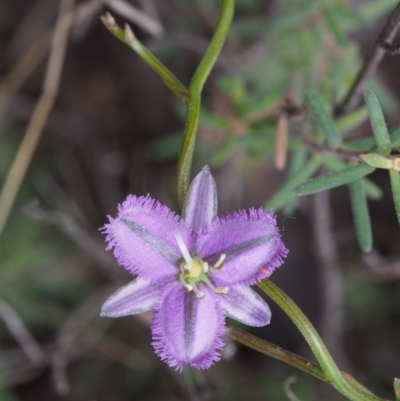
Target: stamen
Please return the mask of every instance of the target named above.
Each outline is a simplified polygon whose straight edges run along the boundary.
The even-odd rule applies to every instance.
[[[224,295],[222,294],[227,294],[229,289],[228,287],[215,287],[217,288],[213,291],[217,294]]]
[[[197,298],[202,299],[204,297],[204,293],[197,288],[196,284],[193,283],[193,290],[197,297]]]
[[[178,229],[175,233],[176,240],[178,244],[180,250],[187,264],[192,264],[192,259],[186,246],[183,240],[181,233],[180,233]]]
[[[208,273],[208,272],[210,268],[209,264],[206,262],[202,262],[202,266],[203,270],[204,273]]]
[[[209,277],[205,276],[203,277],[202,278],[203,283],[204,282],[212,289],[214,293],[219,294],[225,294],[228,292],[228,288],[226,287],[215,287],[212,283],[208,278]]]
[[[191,292],[193,290],[193,286],[187,283],[186,284],[185,278],[181,275],[180,274],[179,278],[184,288],[185,292]]]
[[[222,268],[225,260],[226,258],[226,254],[221,254],[220,258],[219,259],[214,265],[214,269],[218,270]]]

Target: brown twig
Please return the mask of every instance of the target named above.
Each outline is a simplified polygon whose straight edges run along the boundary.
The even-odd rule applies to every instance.
[[[25,206],[25,212],[32,217],[50,224],[54,224],[58,227],[89,256],[99,265],[107,275],[113,275],[116,270],[112,268],[115,266],[115,261],[111,254],[105,251],[103,244],[99,241],[97,241],[95,236],[89,233],[72,217],[61,211],[45,211],[41,209],[36,201]]]
[[[362,67],[348,93],[344,99],[335,109],[334,113],[335,117],[339,117],[352,110],[357,106],[365,82],[368,77],[373,74],[386,53],[393,54],[393,50],[398,49],[398,46],[392,46],[392,42],[400,26],[400,2],[392,13],[376,40],[372,51],[366,59]]]
[[[0,319],[2,319],[10,332],[14,337],[30,360],[33,365],[39,365],[43,363],[46,359],[45,354],[29,332],[16,312],[12,308],[9,304],[4,301],[5,300],[0,299]]]
[[[88,298],[73,312],[60,329],[58,334],[54,351],[51,358],[51,364],[53,381],[56,391],[60,395],[66,395],[69,391],[69,384],[66,373],[68,364],[83,352],[77,346],[82,344],[78,341],[78,337],[83,329],[88,325],[90,321],[99,316],[99,306],[110,290],[107,288],[106,290],[102,289]],[[104,324],[109,324],[109,321],[104,320]],[[84,347],[87,351],[88,346]]]
[[[54,27],[40,37],[20,59],[0,84],[0,122],[6,113],[17,92],[31,74],[46,55],[52,42],[52,38],[54,33]],[[101,0],[89,0],[84,3],[80,4],[68,13],[64,14],[63,18],[66,19],[72,18],[75,25],[81,17],[94,13],[101,5]]]
[[[55,101],[57,95],[67,43],[68,34],[71,28],[73,21],[73,14],[69,12],[73,5],[74,0],[62,0],[58,18],[52,42],[51,50],[44,82],[42,94],[37,104],[23,139],[5,182],[0,195],[0,236],[3,229],[21,184],[32,158],[42,133],[45,124]]]

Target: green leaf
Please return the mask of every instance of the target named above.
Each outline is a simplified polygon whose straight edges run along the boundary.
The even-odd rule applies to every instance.
[[[323,14],[325,17],[327,24],[336,40],[339,45],[344,46],[346,43],[346,37],[340,25],[340,19],[337,12],[331,4],[324,2],[322,8]]]
[[[393,168],[393,160],[382,156],[380,154],[368,153],[370,154],[360,155],[360,158],[367,164],[373,167],[378,168],[385,169],[389,169]]]
[[[346,131],[350,131],[357,127],[362,123],[368,118],[368,112],[366,108],[362,107],[352,112],[348,113],[342,117],[336,120],[335,123],[336,129],[340,132]]]
[[[382,190],[373,182],[370,180],[366,178],[362,179],[362,180],[364,187],[365,192],[367,197],[372,200],[378,200],[382,198],[383,194]]]
[[[299,186],[295,190],[295,194],[301,196],[308,195],[331,189],[352,182],[361,178],[369,174],[375,170],[374,168],[366,164],[360,164],[340,171],[327,174],[310,180]]]
[[[329,147],[333,148],[337,148],[340,143],[340,139],[338,135],[334,124],[331,118],[325,110],[321,100],[317,94],[313,89],[308,89],[306,92],[306,99],[309,104],[318,124],[325,135],[328,143]]]
[[[396,378],[394,380],[394,386],[396,401],[400,401],[400,379]]]
[[[295,174],[285,182],[281,188],[273,195],[271,199],[267,202],[266,207],[271,208],[275,210],[282,208],[286,203],[292,197],[294,188],[306,180],[310,177],[317,171],[321,164],[322,160],[320,156],[316,155],[302,168]]]
[[[396,148],[400,147],[400,124],[393,129],[391,130],[390,135],[391,145],[392,149],[396,149]]]
[[[348,142],[343,145],[343,148],[347,150],[352,150],[361,152],[365,152],[371,150],[374,146],[376,143],[374,139],[372,138],[364,138],[366,139],[361,139]]]
[[[368,198],[373,200],[377,200],[382,198],[383,194],[381,190],[377,185],[367,178],[362,179],[365,192]],[[347,164],[339,158],[335,156],[329,155],[324,155],[324,163],[327,168],[333,171],[339,171],[347,168]]]
[[[381,107],[377,98],[375,94],[372,90],[367,90],[364,94],[365,99],[367,107],[369,112],[372,129],[375,137],[379,152],[384,156],[390,155],[391,151],[391,146],[390,139]]]
[[[397,216],[399,222],[400,224],[400,179],[399,172],[393,169],[391,169],[390,171],[389,169],[390,175],[391,183],[394,202]]]
[[[376,143],[374,138],[365,138],[362,139],[351,141],[343,144],[343,148],[347,150],[351,150],[363,152],[371,151],[372,152],[376,151],[377,149]],[[400,147],[400,124],[390,131],[389,135],[391,144],[391,149],[394,150]]]
[[[361,179],[349,183],[349,187],[350,191],[352,208],[355,224],[358,239],[361,249],[365,252],[369,252],[372,248],[372,238],[371,225],[366,196],[364,187]]]

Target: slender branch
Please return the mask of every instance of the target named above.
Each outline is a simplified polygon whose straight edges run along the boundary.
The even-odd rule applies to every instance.
[[[73,5],[73,0],[63,0],[61,3],[58,19],[53,38],[50,56],[43,86],[43,91],[35,109],[22,141],[2,189],[0,196],[0,236],[6,222],[13,204],[30,163],[48,117],[53,106],[57,95],[69,32],[73,22],[73,15],[70,11]]]
[[[392,42],[400,26],[400,2],[394,10],[377,38],[372,51],[366,59],[362,67],[348,93],[344,99],[335,109],[334,114],[336,118],[347,113],[357,106],[360,96],[362,93],[365,81],[369,76],[375,72],[379,64],[383,58],[386,52],[393,53]]]
[[[323,381],[327,381],[323,371],[320,366],[316,365],[301,357],[271,343],[265,340],[263,340],[240,329],[232,326],[228,326],[227,334],[235,340],[257,351],[294,367]]]
[[[30,48],[17,62],[0,84],[0,123],[7,111],[11,102],[20,88],[47,54],[54,34],[54,28],[51,28],[36,41]],[[97,9],[101,7],[102,0],[87,0],[87,1],[76,6],[74,9],[63,15],[64,19],[72,18],[75,26],[79,21],[81,16],[86,16],[89,14],[93,14]]]
[[[0,299],[0,319],[2,319],[6,325],[8,329],[12,334],[32,363],[36,365],[43,363],[46,359],[45,354],[24,325],[22,321],[18,315],[4,300]]]

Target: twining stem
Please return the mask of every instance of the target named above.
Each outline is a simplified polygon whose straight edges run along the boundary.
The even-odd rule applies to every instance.
[[[293,322],[299,330],[309,345],[320,365],[325,376],[335,389],[349,399],[355,401],[383,401],[382,399],[364,391],[359,387],[354,386],[345,379],[332,358],[322,340],[319,336],[315,329],[307,318],[295,303],[283,292],[268,279],[264,279],[258,283],[259,287],[269,296],[274,300]]]
[[[246,346],[280,361],[292,366],[325,382],[330,383],[330,382],[326,377],[321,367],[313,363],[302,357],[292,353],[276,345],[248,333],[238,328],[228,325],[227,333],[230,337]],[[345,372],[341,372],[342,376],[350,383],[364,392],[372,395],[369,390],[359,383],[350,375]]]
[[[216,29],[209,46],[205,54],[192,79],[189,89],[189,98],[186,125],[178,163],[178,197],[179,203],[182,209],[184,203],[189,185],[194,148],[199,119],[201,100],[201,93],[205,83],[215,63],[225,41],[234,13],[234,0],[222,0],[220,13]]]
[[[306,360],[306,359],[292,353],[267,341],[261,339],[235,327],[228,326],[227,334],[236,341],[237,341],[257,351],[272,357],[307,373],[323,381],[327,381],[323,371],[320,367]]]

